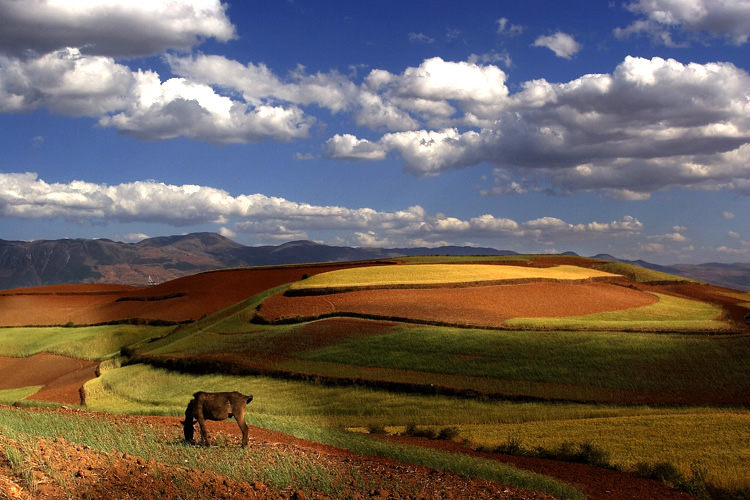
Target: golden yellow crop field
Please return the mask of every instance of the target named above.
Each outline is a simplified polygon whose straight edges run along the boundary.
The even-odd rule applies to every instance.
[[[340,270],[319,274],[293,284],[291,290],[347,287],[460,284],[503,281],[504,280],[544,279],[555,280],[582,280],[596,278],[613,278],[618,275],[598,270],[569,265],[565,265],[543,268],[507,265],[477,264],[420,264],[414,265],[376,266]]]

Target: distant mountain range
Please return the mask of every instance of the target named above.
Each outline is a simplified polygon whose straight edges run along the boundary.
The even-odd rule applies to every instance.
[[[214,233],[195,233],[187,235],[151,238],[135,243],[125,243],[104,239],[68,239],[25,242],[0,240],[0,289],[74,283],[110,283],[143,286],[150,281],[162,282],[195,273],[214,269],[235,267],[378,259],[407,256],[434,255],[511,255],[517,252],[487,248],[449,246],[434,248],[362,248],[331,246],[307,241],[295,241],[276,246],[245,246]],[[622,262],[740,290],[750,290],[750,263],[661,266],[642,261],[626,261],[607,255],[596,255],[598,259]]]
[[[607,254],[600,254],[592,257],[598,259],[625,263],[649,269],[710,283],[716,285],[743,291],[750,291],[750,263],[733,263],[729,264],[719,263],[689,264],[677,264],[665,266],[651,263],[641,260],[622,260]]]

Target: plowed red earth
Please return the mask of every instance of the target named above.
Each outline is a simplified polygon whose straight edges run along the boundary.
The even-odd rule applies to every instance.
[[[493,327],[501,326],[505,320],[516,317],[554,317],[580,315],[650,305],[658,300],[655,295],[613,284],[592,282],[569,284],[553,282],[534,282],[536,283],[455,288],[366,290],[315,296],[287,296],[279,294],[264,301],[260,311],[261,317],[270,322],[275,322],[297,318],[314,318],[322,316],[346,313],[386,318],[402,318],[419,321],[431,322],[438,319],[441,323]]]
[[[313,275],[322,272],[365,265],[361,263],[347,263],[294,267],[239,269],[203,273],[174,280],[149,288],[94,284],[35,287],[0,291],[0,326],[41,326],[65,324],[72,321],[76,326],[134,319],[162,320],[178,322],[195,320],[273,287],[299,280],[303,274]]]
[[[345,476],[353,471],[352,477],[371,484],[398,485],[397,489],[362,488],[354,478],[334,494],[289,489],[281,490],[254,479],[239,481],[206,471],[149,460],[113,450],[105,452],[69,442],[63,437],[38,440],[38,450],[43,466],[33,467],[32,474],[35,487],[30,489],[5,460],[0,460],[0,498],[32,500],[67,498],[85,500],[133,499],[146,500],[154,499],[173,500],[185,498],[186,488],[193,499],[257,499],[278,500],[295,499],[374,498],[398,500],[404,499],[462,499],[555,500],[552,496],[517,489],[488,481],[472,479],[456,474],[400,462],[381,457],[367,456],[251,426],[249,451],[304,456],[327,469],[336,468]],[[605,471],[586,466],[543,460],[518,460],[509,456],[485,454],[485,458],[505,462],[563,479],[585,492],[590,500],[621,500],[632,499],[665,500],[696,500],[689,495],[675,491],[661,483],[611,471]],[[4,407],[9,410],[28,412],[30,418],[38,411],[80,414],[86,418],[106,419],[121,425],[151,428],[168,443],[180,443],[181,427],[178,418],[88,414],[71,410],[17,409]],[[239,446],[239,432],[234,422],[208,422],[209,436],[224,446]],[[471,452],[467,450],[451,449],[458,444],[445,443],[437,445],[454,451]],[[419,440],[411,443],[434,447],[435,442]],[[54,479],[55,475],[66,479],[67,486]]]

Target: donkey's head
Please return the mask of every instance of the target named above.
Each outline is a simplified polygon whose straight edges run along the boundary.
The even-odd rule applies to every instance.
[[[185,420],[179,421],[183,425],[184,439],[189,443],[194,443],[194,425],[196,421],[194,417],[193,412],[195,405],[194,400],[191,400],[186,409],[185,414]]]
[[[190,443],[194,443],[194,421],[186,419],[186,420],[180,422],[183,426],[184,437],[186,442]]]

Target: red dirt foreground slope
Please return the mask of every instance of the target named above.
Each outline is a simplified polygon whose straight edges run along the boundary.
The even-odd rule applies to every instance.
[[[112,499],[171,500],[184,499],[187,491],[190,499],[259,499],[274,500],[331,499],[449,500],[453,499],[554,500],[552,496],[518,489],[483,480],[471,479],[457,474],[400,462],[381,457],[366,456],[329,446],[302,440],[283,434],[251,426],[248,455],[260,451],[270,457],[276,454],[303,456],[315,461],[322,467],[340,469],[344,478],[351,473],[351,479],[333,494],[291,489],[279,489],[257,480],[239,481],[203,470],[171,465],[116,451],[99,451],[83,445],[72,443],[63,438],[39,439],[36,464],[30,464],[34,487],[30,489],[6,460],[0,460],[0,498],[27,500],[55,499],[106,500]],[[564,480],[582,490],[590,500],[696,500],[689,495],[675,491],[660,483],[593,467],[542,460],[520,460],[501,455],[487,455],[484,457],[510,463]],[[28,412],[30,419],[37,412],[52,412],[113,421],[120,425],[148,427],[167,442],[179,445],[182,430],[178,418],[89,414],[75,410],[23,409],[2,407],[11,411]],[[239,446],[239,435],[236,423],[228,422],[208,422],[210,436],[223,446]],[[374,490],[359,483],[397,485],[397,488]],[[54,476],[65,478],[64,486]]]

